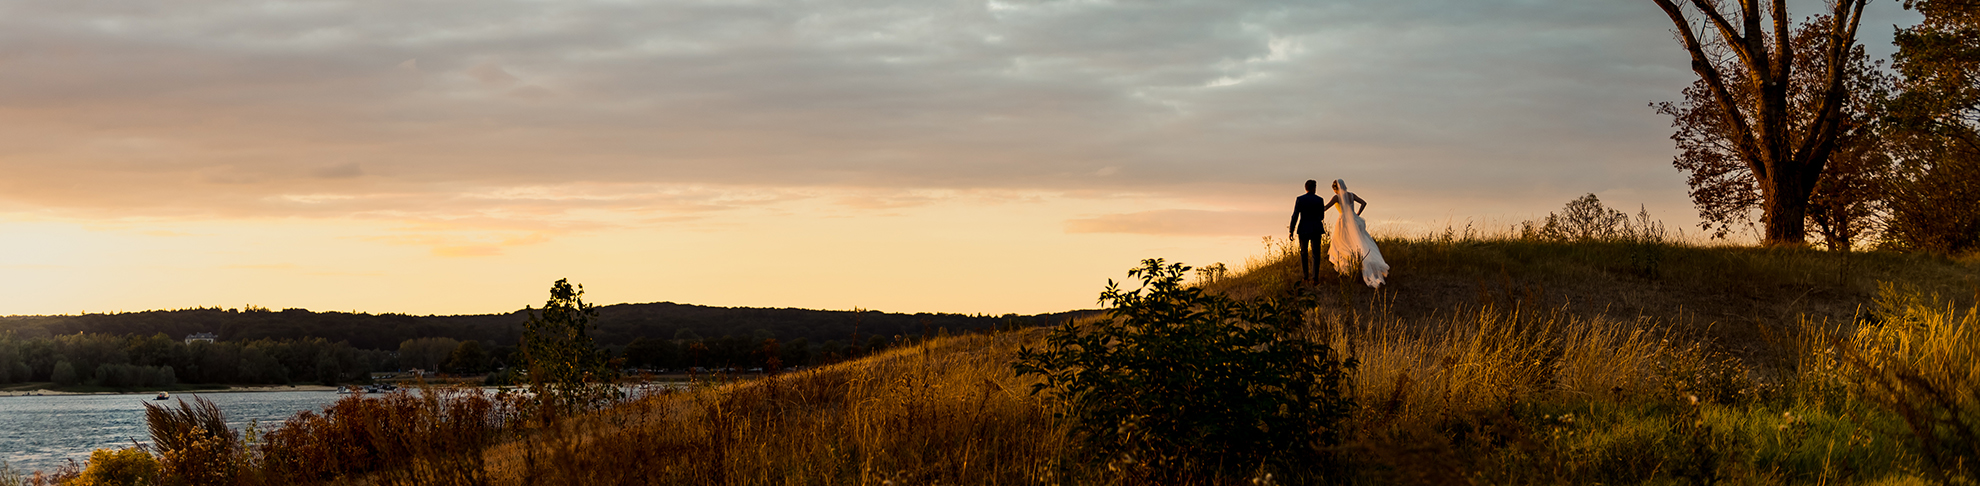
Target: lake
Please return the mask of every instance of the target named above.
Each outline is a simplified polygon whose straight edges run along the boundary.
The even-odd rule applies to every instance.
[[[260,429],[266,432],[301,410],[320,410],[342,396],[332,391],[283,391],[279,392],[175,393],[169,401],[153,402],[153,395],[77,395],[0,397],[0,457],[18,471],[52,471],[72,459],[81,464],[93,449],[130,447],[133,443],[149,443],[149,431],[144,418],[143,403],[166,403],[175,406],[180,398],[204,397],[218,405],[233,428],[241,432],[250,421],[258,421]]]

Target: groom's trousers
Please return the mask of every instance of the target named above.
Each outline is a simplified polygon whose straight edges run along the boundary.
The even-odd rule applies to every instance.
[[[1303,279],[1308,280],[1316,280],[1319,269],[1318,262],[1312,257],[1319,254],[1318,250],[1326,235],[1320,235],[1299,235],[1298,240],[1300,261]]]

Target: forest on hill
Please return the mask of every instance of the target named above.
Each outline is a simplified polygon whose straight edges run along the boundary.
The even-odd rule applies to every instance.
[[[0,318],[0,385],[19,383],[123,389],[169,387],[183,384],[342,383],[368,380],[371,372],[415,369],[465,374],[501,371],[512,364],[528,313],[455,316],[314,312],[302,309],[270,310],[251,306],[246,309],[201,308],[71,316],[16,316]],[[748,369],[817,365],[864,355],[922,337],[1061,322],[1088,311],[1028,316],[830,311],[783,308],[730,308],[664,303],[601,305],[592,335],[598,348],[626,368],[676,370],[693,367]],[[187,336],[212,333],[213,342],[187,340]]]
[[[244,309],[198,308],[76,315],[0,317],[0,333],[11,333],[19,340],[79,333],[142,336],[162,333],[175,339],[201,332],[217,334],[218,341],[283,340],[321,338],[331,342],[345,342],[357,349],[395,350],[408,339],[429,338],[482,341],[497,345],[514,344],[528,315],[522,310],[504,314],[423,316],[389,313],[314,312],[304,309],[273,310],[250,306]],[[1009,314],[1000,316],[935,313],[891,313],[869,310],[842,311],[776,308],[717,307],[662,302],[600,306],[594,338],[599,345],[626,345],[637,339],[712,339],[727,335],[756,336],[787,340],[802,338],[815,342],[850,339],[855,333],[865,337],[930,334],[944,329],[953,332],[988,329],[1010,321],[1032,325],[1046,324],[1075,315],[1080,311],[1024,316]]]

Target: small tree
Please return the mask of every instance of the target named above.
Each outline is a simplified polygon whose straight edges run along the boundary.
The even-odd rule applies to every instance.
[[[490,359],[488,353],[484,350],[480,341],[474,340],[463,341],[452,351],[443,367],[446,371],[453,373],[478,373],[487,371]]]
[[[1295,337],[1310,299],[1281,302],[1241,302],[1182,283],[1190,268],[1151,258],[1128,274],[1142,281],[1142,288],[1124,292],[1111,280],[1100,301],[1111,305],[1108,319],[1084,324],[1069,322],[1051,333],[1043,349],[1020,348],[1014,367],[1019,375],[1043,375],[1033,394],[1048,390],[1063,402],[1088,444],[1111,458],[1144,465],[1143,473],[1177,475],[1199,466],[1246,468],[1274,461],[1299,468],[1311,467],[1324,447],[1342,439],[1337,425],[1353,408],[1346,375],[1355,365],[1354,359],[1343,360],[1328,346]]]
[[[522,361],[521,368],[532,392],[553,412],[573,412],[614,396],[617,390],[612,384],[613,372],[607,368],[605,357],[594,346],[588,334],[597,315],[595,307],[581,301],[582,287],[573,285],[561,278],[551,286],[550,297],[541,313],[526,307],[528,316],[521,344]]]
[[[60,361],[55,364],[51,373],[51,379],[55,384],[64,386],[75,385],[80,382],[80,378],[76,372],[73,365],[69,362],[65,360]]]

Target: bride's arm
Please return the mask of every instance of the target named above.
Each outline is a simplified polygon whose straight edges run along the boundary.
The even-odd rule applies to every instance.
[[[1367,202],[1356,194],[1350,194],[1353,200],[1356,204],[1355,215],[1358,216],[1366,209]]]
[[[1331,196],[1327,203],[1322,209],[1323,212],[1327,210],[1331,209],[1338,205],[1340,201],[1339,195]]]

